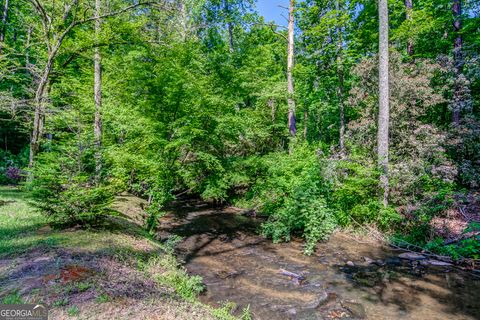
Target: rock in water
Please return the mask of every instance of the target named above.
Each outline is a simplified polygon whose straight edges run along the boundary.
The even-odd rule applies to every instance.
[[[364,261],[368,264],[373,264],[374,262],[374,260],[368,257],[363,257]]]
[[[298,311],[294,308],[292,308],[286,311],[287,315],[292,316],[296,316],[297,312]]]
[[[420,254],[410,252],[406,252],[399,255],[398,256],[399,258],[409,260],[422,260],[426,259],[426,257]]]
[[[355,265],[352,261],[348,261],[347,260],[346,265],[350,267],[354,267]]]
[[[450,263],[437,260],[429,260],[427,261],[429,265],[439,267],[449,267],[453,265]]]
[[[352,301],[345,300],[341,302],[342,306],[348,310],[352,315],[355,318],[362,319],[366,319],[367,315],[364,307],[362,304]]]

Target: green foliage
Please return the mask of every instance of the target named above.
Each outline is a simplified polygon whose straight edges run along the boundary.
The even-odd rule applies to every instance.
[[[67,308],[67,314],[70,316],[78,316],[80,314],[80,310],[79,310],[78,306],[74,305]]]
[[[398,234],[392,238],[392,242],[403,247],[409,247],[413,245],[415,248],[422,247],[427,250],[436,254],[450,257],[456,260],[465,258],[478,259],[480,256],[480,235],[476,234],[480,229],[479,223],[471,222],[468,227],[464,230],[464,234],[466,233],[473,232],[473,236],[468,237],[451,244],[445,244],[445,239],[437,236],[432,239],[428,236],[432,233],[428,220],[415,223],[406,228],[402,234]]]
[[[425,249],[440,255],[449,256],[456,260],[463,258],[479,259],[480,255],[480,237],[475,237],[462,240],[455,244],[445,245],[443,238],[436,238],[430,241],[425,245]]]
[[[165,211],[161,211],[157,210],[155,207],[149,206],[146,211],[147,213],[147,218],[145,221],[145,226],[144,226],[147,232],[151,235],[152,235],[156,234],[157,230],[157,228],[160,222],[159,219],[165,215],[166,213]]]
[[[87,282],[80,282],[76,284],[76,287],[79,292],[83,292],[89,290],[93,285],[91,283]]]
[[[70,300],[66,297],[64,298],[62,298],[54,301],[52,305],[54,307],[59,307],[68,305],[69,301]]]
[[[115,192],[126,191],[150,200],[144,228],[153,235],[168,203],[178,195],[197,195],[206,200],[240,203],[269,215],[262,232],[276,241],[286,241],[296,234],[306,239],[305,252],[311,253],[317,241],[325,239],[338,226],[374,224],[384,230],[396,229],[418,245],[430,242],[428,224],[431,219],[451,207],[454,198],[449,196],[460,187],[477,189],[480,175],[479,118],[480,85],[478,20],[474,1],[465,1],[462,28],[464,65],[461,78],[453,67],[452,45],[457,33],[452,30],[451,1],[418,0],[406,20],[405,3],[400,0],[389,1],[392,47],[390,59],[391,72],[390,123],[390,207],[385,208],[378,201],[378,173],[375,168],[378,97],[377,45],[378,41],[378,9],[375,1],[310,0],[296,1],[296,50],[294,74],[298,137],[291,140],[287,131],[286,56],[285,32],[279,27],[267,24],[255,11],[253,0],[188,0],[165,4],[173,10],[160,10],[146,6],[102,19],[101,31],[94,32],[93,23],[77,23],[61,38],[69,23],[91,14],[87,3],[61,1],[57,6],[42,0],[42,6],[32,6],[22,1],[10,11],[0,58],[0,142],[0,184],[20,182],[27,163],[32,111],[39,83],[37,74],[49,73],[41,111],[42,137],[29,184],[36,206],[52,220],[62,223],[89,223],[105,214]],[[92,129],[94,110],[92,90],[93,69],[91,63],[95,46],[102,56],[102,111],[103,134],[101,150],[95,149]],[[451,104],[460,98],[464,108],[460,125],[451,128]],[[129,5],[128,1],[116,0],[104,4],[104,12],[114,12]],[[341,118],[345,120],[345,149],[339,153]],[[100,177],[96,177],[94,155],[99,151],[103,165]],[[58,39],[63,39],[49,70],[48,57]],[[412,42],[415,56],[407,56],[406,45]],[[454,91],[461,87],[461,98]]]
[[[323,156],[320,147],[315,148],[306,144],[298,144],[288,153],[273,153],[253,163],[256,169],[256,179],[252,182],[251,191],[246,193],[241,203],[269,215],[269,219],[262,227],[262,233],[276,241],[289,241],[292,235],[302,236],[306,239],[305,253],[310,254],[314,251],[315,246],[318,241],[327,239],[338,225],[344,226],[373,223],[384,229],[392,229],[400,220],[398,213],[392,208],[383,208],[378,199],[378,174],[372,165],[367,163],[353,160],[342,160]]]
[[[159,219],[167,213],[163,209],[166,204],[174,198],[166,188],[155,185],[150,189],[149,193],[150,205],[146,208],[147,218],[144,226],[147,232],[154,235],[160,222]]]
[[[154,271],[155,275],[155,280],[160,284],[167,285],[175,289],[175,292],[184,299],[191,302],[195,301],[197,297],[205,288],[203,284],[201,276],[192,276],[188,275],[185,269],[179,265],[172,253],[168,252],[168,248],[166,254],[162,256],[155,256],[151,257],[145,262],[139,260],[139,265],[140,269],[146,271]]]
[[[23,304],[25,303],[22,298],[20,294],[18,292],[15,292],[8,294],[2,298],[2,304]]]
[[[458,250],[458,255],[463,257],[475,259],[479,259],[480,257],[480,237],[478,236],[471,238],[462,240],[457,246]]]
[[[109,295],[105,293],[100,294],[96,299],[96,302],[99,303],[106,303],[110,301],[111,299]]]
[[[245,308],[242,311],[242,313],[239,318],[232,315],[235,310],[237,307],[236,303],[231,302],[226,302],[224,303],[223,303],[222,307],[214,309],[212,311],[213,316],[219,320],[251,320],[252,318],[251,314],[250,313],[250,307],[249,305]]]
[[[184,274],[180,273],[175,273],[173,274],[169,274],[160,280],[161,283],[167,284],[175,288],[176,292],[182,297],[187,300],[191,300],[197,297],[205,288],[203,284],[201,276],[188,276]]]
[[[380,204],[378,200],[378,174],[371,164],[352,161],[340,161],[337,165],[336,172],[338,173],[332,200],[337,210],[337,219],[341,225],[349,225],[354,221],[358,223],[371,223],[383,218],[380,214]]]
[[[103,215],[108,213],[108,207],[113,200],[113,190],[107,186],[96,186],[83,174],[70,171],[68,167],[69,161],[57,152],[43,154],[37,163],[33,172],[35,179],[28,184],[35,205],[38,209],[53,221],[62,224],[84,224],[93,222]]]
[[[272,238],[274,242],[290,240],[292,234],[299,233],[303,235],[307,241],[305,252],[311,253],[319,240],[325,240],[334,229],[336,224],[333,212],[327,205],[324,195],[328,190],[328,182],[323,179],[320,160],[315,150],[305,145],[298,145],[291,154],[281,153],[272,154],[264,158],[263,166],[266,170],[253,187],[252,197],[251,201],[253,205],[258,206],[258,210],[269,215],[269,220],[263,225],[263,234]]]

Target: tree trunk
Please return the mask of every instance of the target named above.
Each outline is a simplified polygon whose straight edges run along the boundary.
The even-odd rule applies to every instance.
[[[26,45],[25,56],[25,62],[26,74],[31,73],[30,66],[30,45],[31,39],[32,27],[29,27],[27,33]],[[33,72],[32,73],[33,75]]]
[[[287,71],[288,93],[288,123],[289,131],[292,136],[296,136],[296,124],[295,111],[294,88],[293,76],[294,58],[294,10],[295,2],[294,0],[290,0],[289,11],[288,34],[288,42],[287,65]]]
[[[383,203],[386,208],[388,204],[389,182],[388,177],[389,147],[389,53],[388,49],[389,39],[388,10],[388,4],[387,0],[379,0],[379,105],[378,128],[378,163],[381,170],[380,185],[383,191]]]
[[[454,60],[456,69],[461,72],[464,63],[463,59],[462,50],[462,43],[463,45],[462,37],[460,33],[462,28],[462,22],[461,18],[462,12],[461,0],[453,0],[452,13],[453,11],[454,20],[453,25],[455,34],[457,35],[454,41]]]
[[[340,83],[338,88],[339,94],[339,107],[340,119],[339,140],[339,144],[340,152],[342,156],[345,155],[345,114],[343,100],[342,102],[343,96],[343,75],[340,75]]]
[[[101,180],[102,160],[102,111],[102,69],[100,49],[97,45],[94,51],[94,99],[95,105],[94,128],[95,168],[95,179],[97,183]],[[95,34],[97,43],[101,27],[101,21],[99,17],[101,13],[101,0],[95,0],[95,17],[97,18],[95,21]]]
[[[452,121],[454,125],[458,125],[460,121],[461,110],[463,102],[461,97],[462,86],[458,80],[458,79],[462,72],[464,61],[462,52],[462,48],[463,42],[462,37],[460,33],[462,28],[462,22],[461,17],[462,13],[461,0],[453,0],[452,11],[454,19],[453,24],[454,31],[456,35],[454,42],[454,48],[453,53],[455,72],[456,81],[454,92],[454,99],[452,117]]]
[[[337,95],[339,106],[340,119],[339,140],[340,155],[345,155],[345,116],[343,100],[344,96],[344,79],[342,49],[343,42],[342,31],[337,22],[337,26],[336,29],[338,37],[337,46],[337,74],[339,83],[337,91]],[[340,11],[340,7],[339,0],[337,0],[335,4],[336,5],[337,17],[338,19],[338,14]]]
[[[35,93],[34,102],[34,118],[31,138],[29,160],[29,168],[33,168],[34,159],[39,150],[39,144],[43,129],[45,96],[46,95],[49,79],[53,64],[53,60],[56,54],[56,50],[49,54],[43,73],[39,80],[37,89]]]
[[[413,4],[413,0],[405,0],[406,13],[406,17],[407,21],[411,21],[412,19]],[[411,56],[414,54],[414,48],[413,41],[410,37],[407,41],[407,53],[410,57]]]
[[[276,113],[276,107],[275,100],[271,99],[269,99],[267,103],[271,110],[271,115],[272,125],[276,124],[275,123]]]
[[[178,2],[180,17],[180,32],[182,41],[186,41],[187,37],[187,23],[188,25],[187,19],[188,21],[187,13],[187,9],[183,0],[182,0]]]
[[[0,55],[2,52],[3,46],[5,39],[6,27],[8,16],[8,12],[9,0],[5,0],[5,3],[3,8],[2,21],[0,32]]]

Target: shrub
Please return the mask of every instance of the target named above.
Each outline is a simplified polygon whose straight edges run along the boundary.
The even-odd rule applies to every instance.
[[[262,231],[265,236],[272,238],[274,242],[289,241],[292,234],[296,233],[303,236],[306,240],[305,253],[312,253],[316,243],[327,238],[334,229],[336,225],[333,212],[328,206],[324,194],[328,195],[329,183],[322,176],[322,163],[315,149],[302,145],[297,145],[291,154],[281,153],[274,153],[266,157],[262,166],[265,171],[257,180],[251,192],[251,205],[258,207],[258,210],[269,215],[268,221],[264,223]]]
[[[20,182],[23,178],[23,174],[21,168],[25,163],[25,157],[24,153],[20,153],[19,155],[15,155],[7,151],[0,150],[0,184],[16,184]]]
[[[31,194],[34,201],[34,205],[43,213],[57,223],[64,224],[84,224],[92,222],[104,214],[108,212],[108,207],[113,200],[113,190],[107,186],[96,186],[91,183],[88,176],[82,173],[73,172],[68,169],[68,159],[60,156],[55,152],[43,154],[38,160],[33,171],[34,179],[27,185],[31,190]]]
[[[326,240],[338,225],[346,226],[356,222],[361,224],[368,223],[374,223],[381,228],[389,229],[399,221],[400,217],[393,208],[383,208],[379,201],[378,190],[378,173],[370,163],[358,161],[353,155],[351,159],[343,160],[334,157],[326,158],[320,149],[304,144],[300,144],[295,146],[290,154],[284,153],[273,153],[262,158],[257,164],[257,178],[246,195],[242,205],[246,204],[269,216],[268,221],[263,224],[262,231],[265,236],[272,238],[274,242],[289,241],[293,235],[297,234],[306,240],[305,253],[310,254],[314,251],[316,243],[321,240]]]
[[[21,171],[19,168],[15,167],[8,167],[6,170],[5,174],[6,178],[11,180],[17,182],[21,179]]]
[[[73,183],[68,185],[64,185],[57,188],[48,189],[48,187],[37,186],[32,193],[37,207],[45,214],[51,218],[56,222],[63,224],[73,224],[77,223],[84,224],[95,220],[108,211],[108,207],[113,199],[113,194],[108,187],[95,187],[88,185],[77,183]]]
[[[378,199],[378,174],[374,169],[373,165],[352,160],[345,160],[336,162],[335,171],[335,185],[333,189],[332,200],[332,204],[336,209],[336,216],[339,223],[344,226],[351,224],[354,221],[360,223],[367,223],[374,222],[379,218],[380,206]]]

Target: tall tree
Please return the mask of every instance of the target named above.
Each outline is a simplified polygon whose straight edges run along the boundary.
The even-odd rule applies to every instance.
[[[296,134],[295,102],[294,95],[294,81],[293,77],[294,59],[294,14],[295,2],[294,0],[290,0],[289,7],[288,33],[288,41],[287,64],[287,75],[288,97],[288,125],[290,133],[293,136],[297,135]]]
[[[9,0],[5,0],[3,8],[2,19],[1,21],[2,23],[0,27],[0,54],[1,54],[3,46],[3,44],[5,40],[6,26],[8,18],[8,14]]]
[[[460,115],[463,103],[462,94],[463,89],[461,81],[459,81],[462,71],[464,63],[463,55],[462,51],[463,41],[461,34],[462,28],[462,5],[461,0],[453,0],[452,8],[453,18],[454,16],[453,26],[455,34],[453,54],[455,74],[456,81],[455,79],[454,97],[452,117],[452,121],[454,125],[458,125],[460,121]]]
[[[340,120],[339,137],[339,146],[341,155],[345,155],[345,113],[343,100],[344,98],[344,76],[342,51],[343,47],[343,40],[341,26],[339,26],[339,22],[337,22],[336,26],[337,38],[337,66],[338,86],[337,90],[339,109]],[[339,0],[336,0],[335,4],[336,14],[336,18],[339,19],[340,13],[340,5]]]
[[[411,21],[412,19],[413,4],[413,0],[405,0],[406,16],[407,21]],[[412,56],[414,53],[414,49],[413,40],[410,36],[407,41],[407,52],[409,56]]]
[[[381,170],[380,184],[383,191],[383,202],[384,206],[388,206],[389,183],[388,174],[389,152],[389,74],[389,30],[388,7],[388,0],[379,0],[379,86],[379,104],[378,127],[377,145],[378,151],[378,163]]]
[[[100,182],[102,166],[102,156],[101,152],[102,142],[102,68],[100,48],[99,48],[98,44],[101,28],[101,21],[100,17],[101,13],[101,0],[95,0],[95,37],[96,45],[94,51],[94,97],[95,105],[94,128],[95,165],[95,180]]]

